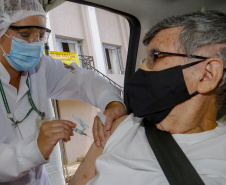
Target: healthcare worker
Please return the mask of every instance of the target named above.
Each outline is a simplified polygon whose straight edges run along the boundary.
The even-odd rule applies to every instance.
[[[94,72],[85,70],[80,68],[74,63],[69,69],[60,61],[47,56],[43,55],[43,43],[46,39],[46,35],[51,31],[44,27],[46,23],[45,12],[37,0],[0,0],[0,93],[0,185],[49,185],[50,183],[45,169],[43,164],[47,163],[52,150],[59,140],[69,141],[71,136],[73,135],[72,130],[76,125],[69,121],[65,120],[45,121],[38,133],[37,124],[40,120],[44,120],[50,116],[51,109],[48,98],[59,100],[68,99],[74,100],[79,99],[88,102],[104,111],[107,116],[108,121],[124,115],[126,112],[120,98],[119,91]]]

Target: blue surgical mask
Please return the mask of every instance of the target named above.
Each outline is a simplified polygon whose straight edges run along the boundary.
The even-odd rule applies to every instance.
[[[12,39],[11,50],[9,55],[6,54],[3,49],[2,49],[4,53],[3,55],[7,60],[11,66],[15,69],[19,71],[27,71],[34,68],[38,63],[42,54],[43,54],[44,45],[43,42],[36,42],[28,43],[27,41],[13,37]]]

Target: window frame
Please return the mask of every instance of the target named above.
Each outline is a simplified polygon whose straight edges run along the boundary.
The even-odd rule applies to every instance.
[[[58,37],[56,39],[57,46],[57,50],[62,51],[60,52],[64,52],[62,46],[63,41],[64,43],[68,43],[75,44],[75,49],[77,54],[79,55],[83,55],[82,46],[80,49],[79,46],[80,45],[82,44],[78,41],[73,40],[65,39]],[[80,53],[77,53],[78,50]]]
[[[124,70],[123,68],[122,70],[123,66],[122,61],[119,50],[121,49],[119,47],[106,45],[103,44],[102,46],[103,46],[104,57],[106,66],[107,74],[118,74],[116,73],[108,73],[109,68],[108,65],[107,59],[106,52],[105,50],[107,49],[116,50],[117,58],[117,65],[119,70],[119,74],[123,74]]]

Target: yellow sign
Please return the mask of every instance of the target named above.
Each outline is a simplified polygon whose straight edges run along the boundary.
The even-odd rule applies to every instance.
[[[52,57],[60,60],[66,64],[69,65],[73,62],[75,62],[79,67],[79,62],[77,53],[64,52],[50,51],[50,56]]]

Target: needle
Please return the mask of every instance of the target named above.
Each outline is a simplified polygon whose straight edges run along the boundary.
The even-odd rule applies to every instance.
[[[94,138],[90,136],[83,132],[83,131],[76,128],[77,129],[73,130],[81,135],[83,135],[93,139]]]
[[[94,138],[84,133],[82,134],[88,137],[93,139]]]

